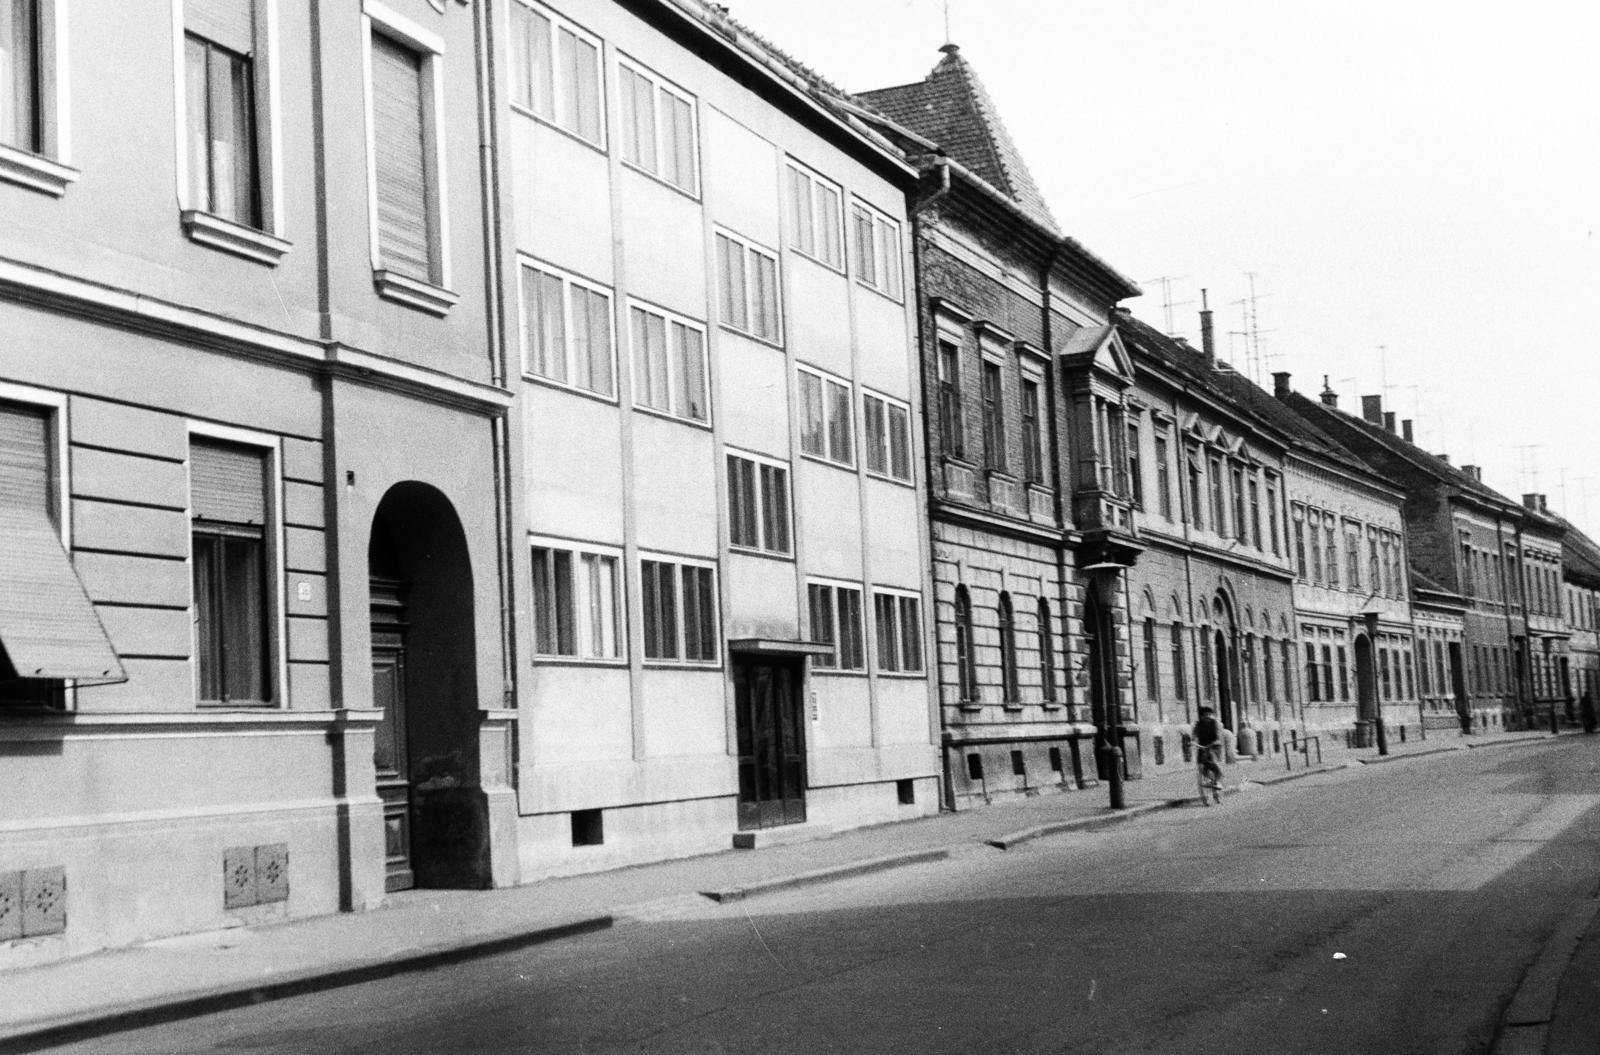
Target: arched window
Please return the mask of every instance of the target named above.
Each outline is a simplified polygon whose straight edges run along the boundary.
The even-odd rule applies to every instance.
[[[1305,665],[1307,692],[1307,702],[1319,702],[1319,690],[1318,667],[1316,655],[1316,646],[1309,642],[1305,644]]]
[[[1039,641],[1039,657],[1043,701],[1050,702],[1056,700],[1056,675],[1054,663],[1053,630],[1050,607],[1048,601],[1042,598],[1038,602],[1037,614]]]
[[[1244,655],[1245,681],[1248,693],[1248,699],[1252,702],[1260,702],[1256,649],[1256,639],[1254,634],[1247,634],[1244,643]]]
[[[955,625],[958,684],[958,698],[963,701],[975,701],[977,696],[973,647],[972,619],[970,598],[965,586],[957,585],[955,600]]]
[[[1156,639],[1157,634],[1156,621],[1152,616],[1144,620],[1144,655],[1146,671],[1146,687],[1148,696],[1152,701],[1159,697],[1159,675]]]
[[[1270,702],[1276,696],[1274,671],[1273,643],[1271,637],[1263,637],[1261,653],[1264,687],[1266,700]]]
[[[1009,593],[1001,592],[998,609],[1001,653],[1003,702],[1015,702],[1019,699],[1014,609]]]
[[[1171,651],[1173,675],[1174,697],[1178,700],[1185,700],[1187,696],[1184,633],[1184,626],[1180,623],[1174,622],[1171,627]]]
[[[1213,665],[1211,637],[1208,628],[1202,626],[1199,631],[1200,675],[1199,694],[1201,703],[1213,702],[1215,673]]]

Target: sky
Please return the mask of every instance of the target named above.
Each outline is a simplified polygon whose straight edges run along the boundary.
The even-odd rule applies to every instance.
[[[1484,482],[1514,499],[1535,490],[1591,536],[1600,538],[1600,65],[1600,4],[1580,1],[1350,0],[1326,7],[1272,0],[982,0],[948,0],[949,36],[980,75],[1062,228],[1145,290],[1127,305],[1149,323],[1198,342],[1201,288],[1216,314],[1219,354],[1270,388],[1272,371],[1290,371],[1295,389],[1315,397],[1326,374],[1344,409],[1360,412],[1360,395],[1381,394],[1400,419],[1415,419],[1418,444],[1459,464],[1483,465]],[[946,37],[944,0],[725,0],[733,15],[849,92],[921,80],[936,63]],[[1247,355],[1252,274],[1258,358]]]

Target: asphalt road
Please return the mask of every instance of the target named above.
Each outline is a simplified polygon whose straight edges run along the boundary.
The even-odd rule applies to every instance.
[[[1155,814],[1103,832],[1046,838],[1005,853],[980,847],[945,861],[725,906],[687,903],[597,934],[460,965],[109,1037],[60,1049],[72,1053],[280,1052],[380,1055],[551,1052],[815,1053],[1208,1052],[1458,1053],[1487,1051],[1505,1003],[1561,917],[1600,883],[1600,741],[1576,736],[1537,746],[1457,753],[1338,773],[1231,796],[1221,809],[1190,808]]]

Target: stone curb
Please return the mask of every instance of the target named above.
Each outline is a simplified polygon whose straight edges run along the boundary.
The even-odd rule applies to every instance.
[[[1325,763],[1312,767],[1295,771],[1288,771],[1270,776],[1250,777],[1244,782],[1268,786],[1280,784],[1322,774],[1341,771],[1356,766],[1359,762],[1347,761],[1338,763]]]
[[[1467,741],[1465,747],[1469,750],[1475,750],[1498,747],[1521,746],[1546,742],[1561,738],[1547,733],[1541,733],[1517,738],[1483,742]],[[1569,733],[1565,736],[1573,735]]]
[[[1526,973],[1501,1019],[1500,1031],[1491,1050],[1492,1055],[1542,1055],[1547,1044],[1549,1027],[1554,1015],[1561,982],[1579,943],[1600,912],[1600,899],[1588,898],[1567,915],[1548,941]]]
[[[356,984],[457,963],[610,928],[615,921],[610,913],[580,916],[556,923],[469,939],[448,941],[384,958],[355,959],[287,972],[268,981],[242,981],[194,991],[177,996],[163,996],[0,1028],[0,1052],[38,1051],[60,1044]]]
[[[1073,831],[1092,830],[1124,822],[1146,814],[1177,807],[1188,803],[1191,799],[1173,799],[1164,801],[1133,806],[1117,812],[1095,816],[1075,818],[1032,827],[1003,835],[996,838],[984,840],[983,844],[1003,850],[1008,850],[1029,841],[1054,834]],[[1230,793],[1235,789],[1225,789]]]
[[[752,883],[743,886],[701,891],[700,895],[718,903],[738,901],[768,893],[922,863],[949,858],[951,851],[949,847],[905,852],[802,873],[798,873]]]
[[[1413,750],[1385,756],[1376,756],[1354,760],[1355,764],[1366,766],[1386,764],[1409,759],[1462,751],[1466,748],[1459,746],[1442,746],[1442,747]]]

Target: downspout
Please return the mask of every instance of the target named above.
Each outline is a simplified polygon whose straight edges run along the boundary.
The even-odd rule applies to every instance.
[[[1053,512],[1059,537],[1056,552],[1058,601],[1062,630],[1063,687],[1067,697],[1069,724],[1075,727],[1079,719],[1076,688],[1072,668],[1072,651],[1068,634],[1068,602],[1066,586],[1068,578],[1066,535],[1073,529],[1070,516],[1071,506],[1066,496],[1062,471],[1061,433],[1065,426],[1060,403],[1060,387],[1054,349],[1055,344],[1052,313],[1053,299],[1049,279],[1067,241],[1060,238],[1051,249],[1040,279],[1043,317],[1042,334],[1051,367],[1046,376],[1050,426],[1049,431],[1051,478],[1055,493]],[[1075,738],[1076,728],[1068,739]]]
[[[1505,558],[1503,520],[1497,515],[1496,524],[1497,553],[1500,558],[1500,584],[1502,588],[1502,610],[1509,646],[1508,652],[1516,661],[1511,672],[1518,712],[1525,724],[1531,720],[1531,711],[1524,697],[1524,679],[1531,680],[1529,656],[1523,654],[1523,646],[1518,644],[1511,613],[1511,592],[1507,581],[1510,571],[1510,562]],[[1517,600],[1522,601],[1519,582]],[[1520,564],[1521,552],[1519,539],[1518,556]],[[1526,618],[1526,608],[1524,604],[1524,618]]]
[[[1204,672],[1201,668],[1200,623],[1195,607],[1192,562],[1192,533],[1191,516],[1193,496],[1187,491],[1187,446],[1180,427],[1176,432],[1179,463],[1180,522],[1183,526],[1185,583],[1191,630],[1194,635],[1190,658],[1195,674],[1192,697],[1196,709],[1204,703]],[[1176,407],[1175,424],[1181,425],[1182,417],[1181,407],[1189,394],[1189,385],[1185,382],[1179,386],[1180,398]],[[1187,725],[1192,716],[1186,700],[1185,719]]]

